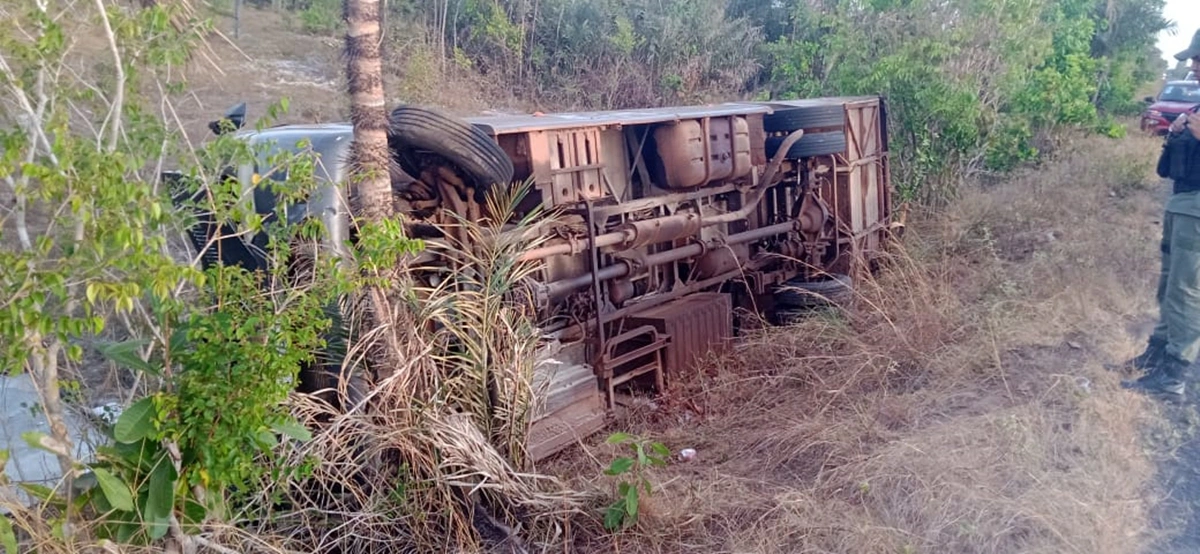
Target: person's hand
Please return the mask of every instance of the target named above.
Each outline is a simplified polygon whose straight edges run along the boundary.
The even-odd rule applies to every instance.
[[[1183,113],[1178,116],[1171,124],[1169,130],[1172,133],[1177,133],[1181,132],[1184,128],[1184,124],[1188,121],[1188,113]]]
[[[1187,127],[1195,138],[1200,139],[1200,113],[1190,112],[1186,114],[1187,120]]]

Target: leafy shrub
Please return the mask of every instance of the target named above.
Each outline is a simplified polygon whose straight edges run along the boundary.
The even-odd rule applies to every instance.
[[[302,31],[310,34],[321,35],[332,35],[342,28],[342,2],[338,0],[309,0],[306,6],[298,12]]]
[[[651,441],[624,433],[614,433],[605,441],[609,444],[627,446],[633,456],[622,456],[614,458],[603,474],[617,478],[615,500],[604,510],[604,527],[610,530],[621,529],[637,523],[641,499],[651,494],[653,489],[648,477],[649,470],[654,467],[664,466],[670,455],[669,449],[661,443]]]
[[[1013,118],[1007,118],[999,127],[990,134],[986,152],[985,167],[993,171],[1010,171],[1022,163],[1033,160],[1038,156],[1038,151],[1031,143],[1033,136],[1028,120]]]

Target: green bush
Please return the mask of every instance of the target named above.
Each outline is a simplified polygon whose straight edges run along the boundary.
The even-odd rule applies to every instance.
[[[1156,34],[1168,26],[1161,16],[1163,0],[1122,0],[1114,9],[1107,0],[915,0],[827,1],[683,0],[668,2],[645,0],[457,0],[447,3],[400,0],[388,6],[395,20],[422,26],[430,48],[418,49],[485,73],[540,104],[602,109],[704,102],[742,97],[777,99],[882,93],[891,104],[896,182],[907,197],[933,199],[951,193],[957,174],[969,169],[1007,171],[1042,154],[1029,145],[1029,136],[1066,125],[1112,134],[1118,131],[1105,118],[1136,113],[1141,107],[1134,94],[1145,84],[1158,78],[1164,67],[1155,46]],[[329,34],[339,25],[338,3],[329,0],[291,2],[307,32]],[[420,68],[440,61],[421,60]]]
[[[342,2],[338,0],[309,0],[304,8],[299,11],[298,15],[303,32],[318,35],[333,35],[342,28]]]

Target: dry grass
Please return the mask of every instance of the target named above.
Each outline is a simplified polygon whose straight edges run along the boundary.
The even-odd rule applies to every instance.
[[[525,441],[535,396],[533,375],[539,359],[539,334],[514,289],[531,274],[534,265],[514,261],[531,242],[523,237],[538,212],[530,213],[511,230],[503,230],[528,187],[518,186],[511,193],[498,187],[489,199],[488,220],[459,220],[440,241],[427,246],[458,263],[453,271],[424,267],[412,260],[393,276],[387,296],[371,296],[371,309],[384,307],[392,312],[391,328],[366,328],[362,309],[349,309],[351,346],[344,371],[354,371],[365,356],[378,379],[364,399],[341,392],[341,409],[301,394],[296,397],[297,417],[318,432],[313,440],[289,453],[288,464],[313,464],[314,474],[296,481],[264,483],[255,507],[279,507],[250,521],[235,521],[242,532],[230,533],[226,540],[242,552],[406,553],[411,552],[526,552],[526,543],[558,543],[589,495],[571,490],[555,478],[526,472]],[[438,284],[420,278],[427,269],[441,274]],[[398,361],[394,367],[379,367],[379,359]]]
[[[734,355],[716,362],[708,376],[696,376],[672,395],[693,400],[697,409],[664,409],[617,425],[661,439],[674,449],[697,448],[697,460],[674,464],[656,475],[657,488],[637,528],[613,539],[598,534],[581,539],[578,551],[780,553],[813,552],[877,553],[938,552],[1136,552],[1144,539],[1147,507],[1141,495],[1153,469],[1141,450],[1137,427],[1144,413],[1143,400],[1117,388],[1117,376],[1102,370],[1101,363],[1133,354],[1143,336],[1130,335],[1152,307],[1160,188],[1150,172],[1156,143],[1138,136],[1121,141],[1093,138],[1069,147],[1056,159],[995,185],[969,187],[961,200],[938,214],[922,214],[904,237],[902,252],[872,281],[858,283],[858,304],[850,313],[817,315],[793,327],[760,331],[742,341]],[[553,462],[552,472],[575,476],[581,488],[613,454],[604,444]]]

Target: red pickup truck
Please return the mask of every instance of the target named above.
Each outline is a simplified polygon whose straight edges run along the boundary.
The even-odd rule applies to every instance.
[[[1190,110],[1200,104],[1200,82],[1194,81],[1172,81],[1165,84],[1162,90],[1157,97],[1147,97],[1146,101],[1149,105],[1142,114],[1140,127],[1143,131],[1158,134],[1166,134],[1171,123],[1182,113]]]

